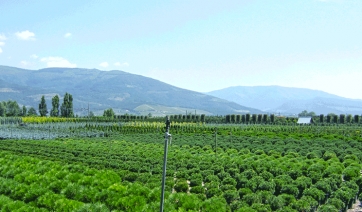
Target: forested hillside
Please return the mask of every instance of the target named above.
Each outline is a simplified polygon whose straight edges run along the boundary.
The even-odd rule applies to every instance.
[[[38,70],[27,70],[4,66],[0,66],[0,101],[6,101],[10,99],[18,101],[19,104],[36,107],[41,96],[44,95],[49,104],[52,97],[57,94],[61,97],[66,92],[71,93],[74,98],[74,104],[75,112],[82,113],[78,109],[87,107],[89,102],[91,110],[99,114],[108,108],[112,108],[119,114],[127,113],[146,114],[150,113],[159,115],[180,113],[183,114],[190,111],[199,113],[216,114],[258,112],[259,110],[246,107],[218,98],[208,95],[180,88],[149,78],[120,71],[112,71],[106,72],[93,69],[67,68],[50,68]]]

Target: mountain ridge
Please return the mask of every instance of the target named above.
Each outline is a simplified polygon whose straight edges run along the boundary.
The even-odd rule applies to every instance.
[[[344,114],[342,113],[362,114],[362,100],[356,99],[351,99],[328,93],[323,91],[304,88],[285,87],[273,85],[274,86],[234,86],[218,90],[211,91],[206,93],[214,96],[245,105],[245,106],[259,109],[265,112],[288,114],[297,114],[304,110],[313,111],[318,114],[337,113]]]
[[[243,106],[236,103],[225,100],[212,96],[176,87],[158,80],[122,71],[102,71],[95,69],[69,68],[48,68],[36,70],[30,70],[4,66],[0,66],[0,81],[1,79],[0,89],[13,88],[18,88],[22,91],[16,95],[11,95],[5,92],[0,93],[0,101],[8,100],[4,97],[12,96],[16,97],[19,103],[36,108],[40,100],[30,99],[34,96],[45,95],[46,97],[48,108],[51,108],[51,95],[58,94],[62,98],[65,92],[72,94],[75,108],[86,108],[88,101],[92,110],[100,114],[106,109],[113,108],[117,114],[127,113],[133,113],[145,115],[149,113],[161,115],[168,114],[167,110],[163,111],[144,111],[134,110],[141,105],[149,105],[151,109],[160,106],[171,108],[181,108],[185,110],[204,112],[208,114],[221,115],[232,113],[259,113],[259,110]]]

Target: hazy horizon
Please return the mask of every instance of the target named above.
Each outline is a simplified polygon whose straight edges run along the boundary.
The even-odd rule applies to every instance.
[[[0,65],[36,70],[49,67],[74,67],[105,70],[121,70],[131,73],[153,78],[178,87],[200,92],[207,92],[234,86],[261,86],[274,85],[319,90],[347,98],[362,99],[362,83],[362,39],[362,1],[354,0],[342,0],[248,1],[167,1],[138,1],[128,2],[110,1],[106,3],[93,0],[85,2],[61,1],[0,2],[0,11],[2,15],[0,31]]]

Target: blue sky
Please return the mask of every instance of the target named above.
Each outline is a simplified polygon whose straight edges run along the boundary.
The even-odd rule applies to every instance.
[[[0,1],[0,65],[12,66],[34,70],[49,67],[65,67],[94,68],[106,71],[119,70],[154,78],[179,87],[202,92],[206,92],[231,86],[246,85],[276,85],[316,89],[346,97],[362,99],[362,0],[257,0],[253,1],[243,0],[232,1],[192,0],[158,1],[122,1],[116,0],[100,1],[96,0],[62,1],[47,0],[47,1],[17,0],[19,1]]]

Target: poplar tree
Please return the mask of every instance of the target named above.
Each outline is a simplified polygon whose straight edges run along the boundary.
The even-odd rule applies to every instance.
[[[61,106],[61,117],[74,117],[73,108],[73,99],[71,94],[66,93],[64,97],[63,102]]]
[[[270,122],[273,123],[274,123],[275,119],[275,115],[273,114],[271,114],[270,117]]]
[[[226,123],[231,123],[231,115],[226,115],[225,118]]]
[[[354,123],[359,123],[360,121],[360,116],[359,115],[355,115],[354,118]]]
[[[257,121],[257,115],[256,114],[252,114],[252,121],[254,125]]]
[[[344,124],[345,122],[345,115],[344,114],[340,114],[340,119],[339,119],[341,124]]]
[[[201,114],[201,118],[200,116],[201,122],[205,122],[205,114]],[[180,114],[179,117],[180,119]]]
[[[259,124],[262,123],[263,114],[262,116],[262,114],[258,114],[257,117],[257,121]]]
[[[241,118],[242,123],[245,124],[246,120],[246,115],[244,113]]]
[[[248,114],[250,113],[246,114],[246,123],[249,123],[250,121],[250,114]]]
[[[324,121],[324,114],[320,114],[320,123],[323,123]]]
[[[52,100],[52,108],[50,114],[50,116],[54,117],[58,117],[59,115],[59,96],[57,95],[53,97]]]
[[[350,114],[348,114],[346,118],[346,122],[349,123],[351,123],[353,118],[352,119],[352,115]]]
[[[237,114],[236,117],[236,123],[240,123],[241,119],[241,115],[239,114]]]
[[[41,101],[39,105],[39,112],[41,117],[46,116],[47,112],[48,114],[47,107],[44,95],[41,97]]]
[[[231,123],[235,123],[236,121],[236,116],[237,115],[233,114],[230,116],[231,122]]]

